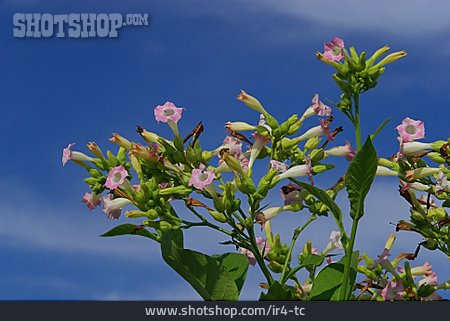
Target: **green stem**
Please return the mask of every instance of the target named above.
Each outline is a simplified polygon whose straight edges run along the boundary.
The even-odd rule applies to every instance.
[[[250,242],[252,246],[252,251],[259,266],[263,273],[266,278],[269,285],[270,286],[273,284],[274,280],[264,261],[263,257],[262,257],[257,245],[256,240],[255,234],[252,225],[252,227],[247,228],[250,238]]]
[[[352,224],[352,228],[349,242],[347,246],[346,255],[346,259],[344,268],[343,281],[340,294],[340,300],[342,301],[346,301],[350,297],[351,291],[348,295],[347,293],[348,289],[347,288],[350,271],[350,269],[352,258],[353,250],[359,219],[354,219]]]
[[[362,145],[361,142],[361,134],[360,121],[359,102],[359,96],[358,94],[354,94],[353,97],[355,109],[355,115],[354,122],[355,132],[356,144],[357,150],[360,150]]]
[[[280,283],[283,285],[288,280],[285,277],[291,256],[292,254],[293,248],[295,244],[297,239],[303,230],[312,222],[316,219],[316,215],[314,213],[301,227],[297,227],[294,232],[290,246],[286,257],[286,261],[285,261],[280,279]]]

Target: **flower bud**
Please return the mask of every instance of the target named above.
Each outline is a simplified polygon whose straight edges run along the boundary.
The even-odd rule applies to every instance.
[[[402,51],[395,52],[388,55],[382,60],[378,63],[375,65],[378,67],[382,67],[386,65],[394,62],[406,56],[407,55],[406,51],[402,50]]]
[[[316,174],[324,172],[332,169],[336,166],[332,164],[322,164],[320,165],[316,165],[312,167],[313,174],[314,173]]]
[[[187,196],[192,192],[192,188],[190,188],[183,186],[178,186],[174,187],[170,187],[162,189],[159,190],[159,194],[162,195],[171,195],[176,194],[182,196]]]
[[[226,216],[224,214],[217,211],[211,210],[209,210],[210,215],[217,221],[221,223],[225,223],[227,220]]]
[[[102,152],[98,145],[94,142],[90,142],[86,145],[91,152],[93,154],[97,157],[101,159],[104,159],[103,153]]]
[[[283,150],[289,150],[295,146],[299,143],[299,140],[294,138],[295,139],[286,138],[286,137],[281,140],[281,145]]]
[[[252,96],[247,94],[244,90],[241,90],[241,92],[237,97],[237,99],[241,101],[247,105],[249,107],[257,111],[262,114],[266,115],[267,113],[266,111],[261,104],[256,98]]]
[[[121,136],[117,133],[113,133],[113,137],[109,139],[112,142],[117,144],[127,150],[130,150],[132,145],[130,141],[125,138]]]
[[[150,209],[149,211],[145,212],[137,210],[131,210],[126,212],[125,215],[128,218],[133,218],[146,217],[152,220],[158,218],[158,212],[154,209]]]
[[[319,144],[321,140],[321,138],[316,136],[316,137],[309,138],[305,144],[305,147],[304,145],[305,150],[314,150]]]
[[[441,164],[445,164],[446,162],[445,158],[442,157],[440,153],[436,152],[431,152],[426,155],[429,159],[430,159],[436,163]]]

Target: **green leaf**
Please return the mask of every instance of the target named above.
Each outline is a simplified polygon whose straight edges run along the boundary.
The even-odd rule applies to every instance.
[[[241,254],[235,253],[226,253],[221,255],[213,255],[212,257],[219,261],[224,267],[233,279],[236,284],[239,294],[245,281],[249,265],[247,257]]]
[[[356,154],[349,166],[345,175],[345,184],[351,206],[350,216],[354,219],[360,219],[364,213],[364,201],[369,191],[375,176],[377,168],[378,158],[370,137],[368,137],[364,145]]]
[[[339,292],[342,285],[344,268],[345,256],[339,261],[328,265],[320,271],[314,280],[311,292],[311,300],[332,301],[337,301],[339,298]],[[348,280],[348,288],[352,289],[356,279],[356,273],[358,262],[359,252],[355,251],[352,256],[352,260],[350,270],[350,276]]]
[[[161,242],[161,247],[163,259],[170,266],[194,288],[204,300],[237,300],[239,295],[238,289],[234,279],[221,263],[216,259],[207,255],[191,250],[178,247],[168,234],[164,233]]]
[[[312,194],[326,206],[328,207],[336,221],[338,227],[340,231],[342,236],[341,241],[345,245],[347,239],[344,227],[342,221],[342,213],[339,207],[329,195],[323,190],[319,188],[303,182],[291,178],[290,180],[303,188]]]
[[[295,288],[291,286],[283,285],[276,281],[269,288],[267,293],[261,293],[259,300],[262,301],[281,301],[298,300]]]
[[[310,254],[308,255],[302,259],[299,266],[301,267],[310,266],[308,265],[320,266],[323,262],[325,257],[320,255],[312,254]]]
[[[370,139],[373,141],[374,139],[379,133],[386,125],[392,118],[393,117],[389,117],[381,123],[373,134],[370,135]]]
[[[124,224],[117,226],[103,234],[99,236],[104,237],[110,237],[124,235],[137,235],[146,237],[152,239],[156,240],[156,235],[150,232],[146,229],[142,229],[138,226],[133,224]]]
[[[446,207],[449,208],[450,206],[450,199],[445,200],[442,204],[442,207]]]

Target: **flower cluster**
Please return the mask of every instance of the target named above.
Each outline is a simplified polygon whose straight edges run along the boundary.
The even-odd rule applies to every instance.
[[[375,86],[386,65],[404,56],[403,50],[376,61],[390,49],[384,46],[367,59],[364,52],[358,55],[353,47],[347,52],[342,39],[336,38],[324,45],[324,53],[316,54],[319,59],[336,68],[337,72],[333,77],[342,91],[341,101],[336,105],[354,124],[356,136],[356,151],[347,140],[344,145],[332,146],[343,127],[333,127],[332,108],[324,103],[316,93],[309,106],[280,123],[258,99],[243,91],[236,98],[257,113],[254,122],[225,122],[226,134],[222,142],[210,149],[201,148],[204,126],[201,121],[188,133],[181,133],[178,125],[185,110],[170,101],[153,109],[155,121],[168,125],[174,135],[170,139],[137,126],[139,143],[115,133],[109,140],[119,146],[117,153],[103,152],[95,142],[87,143],[91,156],[74,150],[71,143],[63,150],[62,165],[70,161],[84,168],[89,175],[84,180],[90,189],[81,199],[91,211],[100,206],[108,219],[119,219],[126,207],[125,218],[138,220],[139,224],[122,224],[103,235],[110,236],[127,234],[147,237],[160,244],[164,260],[187,279],[205,299],[215,299],[209,288],[199,289],[202,282],[192,280],[198,271],[211,274],[208,279],[228,278],[242,272],[244,279],[249,264],[260,268],[268,282],[261,287],[281,286],[285,297],[305,300],[324,299],[320,282],[328,281],[330,270],[343,271],[342,275],[332,274],[338,283],[326,299],[354,299],[401,300],[437,299],[436,290],[448,288],[447,283],[439,284],[429,265],[410,269],[408,261],[401,267],[399,261],[410,257],[403,255],[389,262],[391,241],[376,261],[363,254],[366,265],[358,266],[359,253],[352,250],[356,234],[346,235],[342,213],[334,201],[341,190],[347,188],[353,212],[352,187],[346,174],[324,191],[316,186],[315,177],[334,168],[334,164],[324,163],[335,157],[342,157],[355,166],[368,171],[366,176],[394,176],[400,179],[400,194],[411,204],[411,222],[400,221],[396,230],[415,231],[425,237],[421,245],[429,249],[438,249],[448,254],[449,219],[444,207],[448,207],[450,194],[449,141],[426,143],[416,141],[425,137],[424,122],[406,118],[398,127],[400,151],[390,159],[378,158],[375,151],[361,155],[359,104],[358,95]],[[227,238],[220,244],[233,246],[234,252],[211,256],[183,248],[183,232],[199,226],[213,229]],[[330,214],[336,222],[338,230],[331,233],[329,242],[320,252],[307,242],[295,263],[294,245],[300,234],[314,221]],[[295,228],[291,242],[283,243],[280,234],[271,232],[277,219],[293,211],[304,224]],[[366,280],[346,288],[352,269],[367,276]],[[243,281],[236,279],[233,289],[228,289],[231,299],[237,299]],[[268,206],[266,198],[272,189],[279,189],[280,198]],[[179,216],[174,204],[182,200],[190,214]],[[303,268],[309,273],[305,281],[300,281],[297,274]],[[357,224],[362,212],[352,213],[353,224]],[[373,148],[371,141],[383,126],[362,147]],[[424,160],[430,160],[440,165],[429,167]],[[309,120],[313,123],[310,128],[302,129]],[[440,206],[435,205],[434,198],[444,203]],[[428,193],[417,198],[416,191]],[[279,275],[279,281],[274,281],[274,275]],[[372,159],[360,161],[366,156]]]

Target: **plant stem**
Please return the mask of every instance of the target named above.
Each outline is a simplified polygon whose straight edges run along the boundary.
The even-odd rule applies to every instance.
[[[361,142],[361,135],[360,120],[359,101],[359,94],[354,94],[353,97],[353,99],[355,107],[355,115],[354,122],[355,132],[356,144],[357,150],[360,150],[362,145]]]
[[[263,273],[266,278],[269,285],[270,286],[273,284],[274,280],[270,272],[264,262],[264,260],[258,248],[256,241],[255,232],[254,234],[253,226],[247,228],[250,238],[250,242],[252,246],[252,251],[259,266]]]
[[[317,216],[314,213],[301,227],[297,227],[294,232],[290,246],[286,257],[286,261],[285,261],[280,279],[280,284],[282,285],[288,280],[286,279],[285,281],[285,277],[287,270],[294,246],[298,237],[303,230],[312,222],[316,219]]]
[[[355,218],[352,224],[352,228],[349,242],[347,246],[346,253],[346,260],[344,268],[343,281],[340,294],[340,299],[341,301],[348,300],[349,295],[350,297],[351,291],[348,296],[347,293],[347,285],[349,277],[353,251],[354,244],[356,236],[357,228],[359,220]]]

